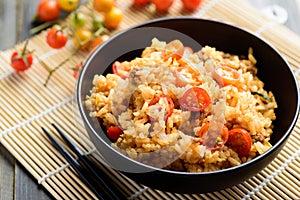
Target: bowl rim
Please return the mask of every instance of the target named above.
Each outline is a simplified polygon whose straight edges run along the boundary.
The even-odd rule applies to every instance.
[[[111,150],[118,154],[118,155],[140,166],[145,167],[153,171],[157,171],[176,174],[181,175],[215,175],[221,173],[230,172],[235,170],[239,168],[242,168],[256,164],[259,161],[263,159],[274,152],[280,146],[287,140],[295,126],[299,115],[300,102],[299,98],[300,96],[298,83],[294,73],[286,59],[277,49],[276,47],[254,32],[245,28],[243,28],[229,22],[226,22],[215,19],[208,19],[200,18],[189,16],[177,16],[175,17],[163,17],[150,20],[140,23],[132,27],[119,32],[114,35],[93,51],[91,55],[90,54],[83,66],[78,79],[77,86],[77,102],[81,117],[84,122],[92,132],[101,142],[103,144]],[[129,30],[138,28],[153,24],[154,23],[166,21],[173,21],[175,20],[190,20],[203,21],[218,24],[232,28],[250,35],[256,38],[272,49],[283,61],[291,74],[293,81],[295,84],[297,96],[297,107],[294,114],[292,123],[290,124],[288,128],[283,135],[269,150],[262,154],[257,156],[249,161],[246,162],[239,165],[224,169],[214,171],[204,172],[184,172],[168,170],[144,164],[128,157],[113,148],[100,137],[89,122],[86,115],[85,114],[83,106],[84,104],[81,99],[81,86],[85,72],[89,65],[89,64],[97,53],[99,51],[116,38],[121,36]],[[114,166],[111,167],[115,168]],[[120,169],[117,170],[121,171]]]

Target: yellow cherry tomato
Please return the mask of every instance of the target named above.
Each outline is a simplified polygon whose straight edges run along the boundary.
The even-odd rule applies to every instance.
[[[121,22],[123,18],[123,11],[119,8],[114,6],[110,11],[105,13],[104,16],[104,22],[105,26],[111,29],[114,29],[118,27]]]
[[[91,42],[92,34],[93,36],[92,32],[86,29],[79,29],[75,31],[73,38],[73,42],[76,48],[79,48],[80,46],[80,49],[85,50],[89,49]]]
[[[61,9],[65,11],[70,12],[76,9],[79,3],[79,1],[77,0],[57,0],[58,4]]]
[[[99,12],[109,12],[112,8],[114,5],[114,0],[94,0],[93,3],[94,9],[98,11]]]

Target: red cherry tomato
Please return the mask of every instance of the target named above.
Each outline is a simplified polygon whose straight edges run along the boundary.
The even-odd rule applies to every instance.
[[[43,0],[38,4],[37,13],[38,18],[42,21],[52,21],[58,18],[60,14],[60,8],[58,2],[55,0]]]
[[[166,45],[166,46],[162,54],[162,58],[164,59],[168,59],[170,57],[177,60],[181,59],[182,56],[185,50],[185,48],[183,44],[178,40],[174,40],[170,42]]]
[[[20,52],[16,51],[12,53],[11,58],[11,66],[17,71],[24,71],[31,67],[31,66],[33,62],[33,57],[32,53],[27,50],[27,47],[28,41],[27,41],[24,46],[23,50]]]
[[[181,0],[183,4],[183,7],[188,10],[190,11],[194,11],[199,7],[202,2],[202,0]]]
[[[238,153],[239,157],[241,157],[248,156],[251,149],[252,143],[251,137],[247,130],[246,130],[242,128],[235,128],[229,131],[229,135],[227,145],[231,148]]]
[[[221,130],[221,133],[217,131],[213,131],[209,132],[210,134],[211,135],[207,135],[209,128],[211,124],[210,123],[206,123],[206,124],[202,126],[200,130],[198,131],[197,136],[203,139],[202,143],[206,146],[213,149],[214,150],[221,148],[228,140],[229,135],[228,130],[228,129],[224,124]]]
[[[68,40],[67,36],[64,33],[58,26],[58,28],[54,26],[48,32],[46,38],[47,44],[51,47],[57,49],[59,49],[65,46]]]
[[[181,106],[185,109],[191,111],[202,111],[210,105],[211,101],[210,97],[206,90],[198,87],[192,87],[185,92],[182,97],[179,101]]]
[[[174,108],[174,103],[172,99],[168,96],[166,95],[162,95],[164,96],[160,96],[155,98],[150,101],[149,106],[151,106],[157,104],[161,98],[166,98],[166,99],[168,103],[168,107],[169,105],[168,111],[165,115],[164,119],[165,121],[172,115]],[[151,121],[156,121],[155,119],[151,119]]]
[[[144,6],[150,2],[150,0],[133,0],[133,5],[138,6],[142,6],[140,7]]]
[[[81,63],[80,63],[73,68],[72,67],[73,72],[73,76],[76,80],[78,77],[80,72],[83,65],[82,61]]]
[[[107,135],[109,139],[113,142],[116,142],[118,139],[123,133],[122,129],[120,127],[116,126],[112,126],[108,128],[107,131]]]
[[[151,2],[155,5],[156,11],[161,12],[167,12],[168,10],[172,5],[174,1],[175,0],[151,0]]]
[[[215,72],[213,76],[216,81],[221,85],[225,86],[228,85],[234,85],[240,80],[241,76],[241,75],[237,70],[227,66],[218,66],[215,68]]]

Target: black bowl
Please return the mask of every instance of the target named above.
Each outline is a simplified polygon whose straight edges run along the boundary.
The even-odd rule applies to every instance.
[[[288,64],[278,51],[264,40],[245,30],[235,26],[216,21],[187,17],[178,17],[174,18],[166,18],[158,19],[144,23],[133,28],[120,33],[116,35],[94,51],[85,64],[80,75],[77,88],[79,109],[83,119],[84,123],[92,141],[103,157],[113,168],[117,169],[135,181],[155,189],[172,192],[181,193],[200,193],[216,191],[227,188],[242,182],[257,174],[273,160],[280,151],[286,142],[296,122],[299,111],[299,96],[298,87],[294,76]],[[150,42],[153,37],[166,41],[170,41],[174,39],[179,39],[199,50],[199,44],[203,45],[208,45],[229,53],[241,55],[247,55],[249,47],[253,48],[255,57],[258,61],[257,65],[258,69],[258,76],[265,84],[265,89],[273,92],[276,98],[278,105],[276,111],[277,118],[274,122],[274,127],[271,142],[273,147],[265,153],[242,165],[218,171],[198,173],[184,172],[178,172],[155,168],[135,161],[126,157],[110,147],[110,142],[97,120],[90,118],[87,110],[84,105],[84,98],[89,94],[92,87],[92,80],[95,74],[105,74],[111,70],[111,64],[116,60],[130,60],[140,55],[142,49],[150,45]],[[138,29],[142,27],[152,27],[147,31]]]

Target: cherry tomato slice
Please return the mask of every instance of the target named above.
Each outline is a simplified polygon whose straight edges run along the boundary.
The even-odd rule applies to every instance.
[[[123,133],[122,129],[120,127],[116,126],[112,126],[108,128],[107,131],[107,135],[109,139],[113,142],[116,142],[118,139]]]
[[[202,111],[210,105],[211,101],[210,97],[206,90],[202,88],[196,87],[192,87],[185,92],[182,97],[179,101],[181,106],[185,109],[191,111]]]
[[[241,74],[236,70],[230,67],[226,66],[218,66],[215,68],[215,72],[214,77],[217,82],[221,85],[225,85],[223,86],[230,85],[234,85],[240,80],[241,76]]]
[[[168,102],[169,108],[168,112],[165,114],[164,118],[165,122],[172,114],[174,109],[174,103],[172,99],[169,96],[165,95],[161,95],[163,96],[155,97],[151,102],[150,100],[149,106],[151,106],[157,104],[160,100],[162,98],[166,98],[167,102]],[[156,121],[155,119],[151,119],[151,121]]]
[[[162,54],[162,58],[166,60],[171,57],[174,59],[178,60],[181,59],[182,56],[184,52],[185,48],[183,44],[178,40],[174,40],[170,42],[166,45],[166,46]]]
[[[55,49],[59,49],[65,46],[68,40],[67,36],[64,33],[61,29],[54,27],[52,27],[48,32],[46,38],[47,44],[51,47]]]
[[[124,65],[122,65],[122,63],[118,61],[117,61],[113,63],[112,68],[113,73],[119,76],[123,79],[129,78],[127,77],[129,76],[128,71],[131,69],[125,69]]]
[[[206,146],[206,147],[211,148],[214,150],[221,148],[228,140],[229,135],[228,130],[228,128],[224,125],[223,125],[221,130],[215,131],[211,131],[209,132],[209,128],[211,125],[211,123],[206,123],[206,124],[202,126],[200,130],[198,131],[197,136],[203,139],[202,143]],[[221,133],[219,132],[217,131],[221,131]],[[210,135],[206,135],[209,133]],[[216,128],[219,129],[221,128]]]
[[[240,157],[248,156],[251,149],[252,143],[251,137],[247,130],[246,130],[242,128],[235,128],[229,131],[229,135],[227,145],[235,151],[237,152]]]

